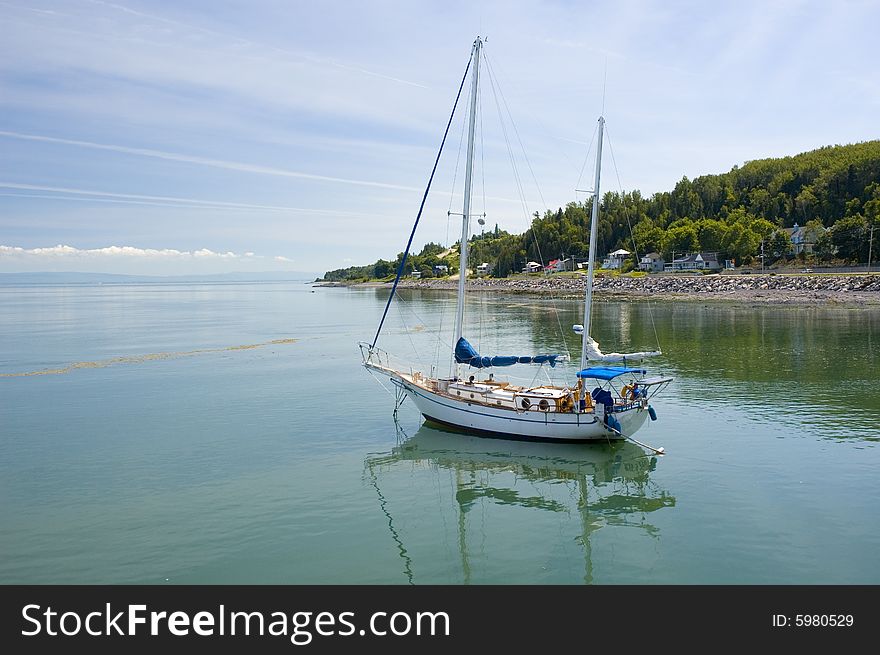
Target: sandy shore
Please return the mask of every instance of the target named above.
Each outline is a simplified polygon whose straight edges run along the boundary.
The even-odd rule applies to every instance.
[[[649,298],[655,300],[671,300],[722,301],[763,304],[815,305],[819,304],[880,305],[880,273],[864,274],[796,274],[653,275],[644,277],[610,276],[597,277],[593,292],[600,298]],[[468,290],[517,294],[550,294],[554,297],[582,297],[584,280],[577,276],[559,275],[537,276],[515,276],[505,279],[485,278],[468,280]],[[400,286],[404,288],[432,290],[456,290],[458,281],[448,279],[401,280]],[[350,286],[382,288],[392,286],[386,282],[368,282]],[[327,286],[349,286],[338,283],[318,283]]]

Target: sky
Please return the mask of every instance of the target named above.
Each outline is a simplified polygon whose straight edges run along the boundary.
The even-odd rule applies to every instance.
[[[639,190],[646,195],[672,189],[681,177],[723,172],[746,161],[880,138],[880,2],[735,1],[421,2],[265,0],[197,2],[190,0],[0,0],[0,272],[75,271],[168,275],[241,271],[323,271],[395,257],[405,246],[476,35],[484,36],[472,213],[485,215],[486,227],[522,232],[533,214],[588,197],[575,189],[592,188],[597,117],[604,114],[608,125],[602,164],[602,191]],[[463,177],[467,84],[414,241],[417,251],[428,240],[451,246],[459,234]]]

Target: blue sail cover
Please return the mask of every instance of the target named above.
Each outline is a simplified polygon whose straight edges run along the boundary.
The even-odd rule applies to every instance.
[[[509,356],[481,357],[467,340],[462,336],[457,343],[455,349],[455,359],[457,363],[466,364],[472,367],[479,368],[483,368],[497,366],[510,366],[518,363],[525,364],[534,363],[539,364],[548,363],[555,368],[557,358],[561,355]]]

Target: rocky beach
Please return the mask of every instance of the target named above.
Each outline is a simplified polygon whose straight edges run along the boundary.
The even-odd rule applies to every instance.
[[[880,273],[848,274],[734,274],[707,275],[652,275],[638,277],[605,275],[595,278],[594,291],[598,297],[626,297],[665,300],[727,301],[760,304],[816,305],[821,304],[880,305]],[[521,275],[501,279],[491,278],[477,278],[468,280],[468,290],[520,294],[552,294],[557,297],[579,297],[583,292],[584,276],[565,274]],[[432,278],[419,280],[405,279],[400,282],[402,288],[421,289],[456,290],[458,280],[450,278]],[[392,286],[387,282],[367,282],[357,286]]]

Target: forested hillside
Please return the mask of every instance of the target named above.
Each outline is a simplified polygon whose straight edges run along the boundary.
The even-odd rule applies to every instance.
[[[680,180],[672,191],[657,193],[647,199],[637,191],[602,195],[597,250],[600,256],[621,247],[639,254],[658,251],[669,261],[673,252],[713,251],[740,264],[750,262],[760,253],[762,242],[768,261],[792,257],[788,234],[782,231],[798,223],[814,236],[815,259],[866,262],[871,228],[880,226],[880,140],[841,146],[831,146],[789,157],[751,161],[726,173]],[[588,251],[591,200],[535,215],[531,227],[522,235],[512,235],[497,230],[471,239],[475,260],[494,263],[493,276],[504,277],[519,270],[530,260],[544,263],[563,256],[585,257]],[[421,253],[409,258],[406,271],[421,270],[423,275],[432,275],[435,264],[446,264],[451,274],[457,270],[457,254],[442,256],[446,250],[438,244],[427,244]],[[403,253],[393,260],[328,272],[324,279],[337,280],[387,277],[395,272]]]

